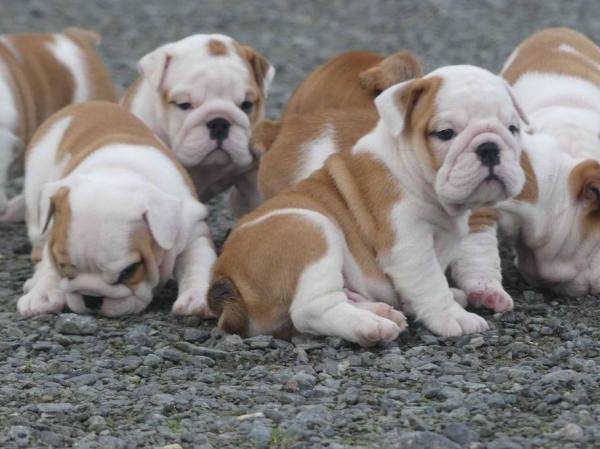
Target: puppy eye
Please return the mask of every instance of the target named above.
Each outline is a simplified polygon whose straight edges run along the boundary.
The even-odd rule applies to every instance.
[[[452,129],[443,129],[445,130],[435,131],[432,134],[439,139],[443,141],[447,141],[452,139],[456,134],[454,130]]]
[[[173,102],[179,109],[184,111],[188,110],[192,108],[192,104],[189,102],[183,102],[181,103]]]
[[[125,282],[131,278],[135,273],[141,264],[141,262],[137,262],[128,266],[120,272],[119,276],[115,284],[121,284]]]
[[[515,135],[519,133],[519,129],[518,127],[514,125],[510,125],[509,128],[508,128],[511,133],[511,134]]]
[[[249,101],[245,101],[240,104],[240,109],[246,113],[249,113],[251,110],[253,106],[253,103]]]

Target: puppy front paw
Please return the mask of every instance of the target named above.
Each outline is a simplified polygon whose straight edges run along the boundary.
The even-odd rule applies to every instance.
[[[503,288],[493,289],[475,290],[468,293],[468,303],[476,307],[484,307],[496,312],[504,313],[512,310],[514,305],[513,300],[509,294],[505,292]]]
[[[63,309],[66,302],[66,295],[62,290],[55,288],[34,288],[20,298],[19,299],[17,305],[17,310],[22,316],[29,317],[42,314],[53,313],[60,313]]]
[[[207,293],[207,289],[196,289],[192,288],[185,291],[179,295],[172,308],[172,312],[176,315],[181,315],[185,316],[190,315],[197,315],[203,319],[207,319],[216,318],[216,316],[209,308],[206,297]]]
[[[450,309],[422,320],[428,329],[437,334],[445,337],[458,336],[471,333],[482,332],[489,329],[487,321],[482,317],[476,314],[465,311],[459,304],[454,303]]]

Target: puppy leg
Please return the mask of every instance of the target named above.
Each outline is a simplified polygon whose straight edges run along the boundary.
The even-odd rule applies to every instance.
[[[202,236],[194,240],[178,258],[176,264],[176,275],[179,285],[179,295],[172,308],[172,312],[177,315],[198,315],[203,318],[215,318],[214,313],[209,309],[207,301],[207,291],[208,291],[212,267],[216,259],[216,254],[212,241],[207,236]]]
[[[18,299],[17,308],[20,314],[27,317],[41,314],[52,313],[58,313],[62,311],[66,303],[66,293],[59,287],[60,277],[51,264],[49,260],[48,249],[46,245],[41,261],[36,265],[33,277],[26,282],[24,286],[25,294]]]
[[[459,288],[465,292],[469,303],[477,307],[485,307],[497,312],[506,312],[513,309],[513,301],[509,294],[505,291],[502,285],[502,279],[501,266],[495,225],[469,234],[463,241],[461,245],[459,257],[452,263],[451,268],[452,277]]]
[[[408,305],[409,310],[433,332],[443,336],[454,336],[487,330],[489,325],[482,317],[466,311],[455,301],[454,294],[450,289],[442,268],[437,259],[434,247],[433,234],[429,228],[416,228],[410,239],[403,239],[380,257],[383,269],[392,280],[399,294]]]
[[[330,223],[324,226],[328,247],[328,251],[322,258],[309,266],[301,275],[290,311],[290,315],[295,328],[301,332],[322,335],[338,336],[365,346],[395,340],[403,328],[393,320],[406,324],[397,315],[378,307],[379,314],[372,311],[379,306],[357,307],[355,303],[350,301],[344,290],[343,272],[345,240],[338,230]]]
[[[251,211],[260,205],[262,200],[258,188],[258,169],[254,169],[241,175],[237,178],[231,191],[229,199],[232,210],[236,218],[238,218]]]

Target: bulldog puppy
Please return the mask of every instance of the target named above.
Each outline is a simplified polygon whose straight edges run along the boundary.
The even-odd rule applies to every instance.
[[[371,52],[355,51],[340,54],[318,67],[306,77],[296,89],[287,104],[280,123],[262,121],[255,131],[254,150],[262,154],[258,175],[260,191],[264,199],[271,198],[287,187],[293,186],[322,166],[329,155],[341,146],[349,151],[359,138],[375,127],[378,117],[374,102],[375,97],[385,89],[400,82],[422,76],[421,66],[409,52],[399,52],[386,58]]]
[[[536,33],[519,45],[509,58],[502,72],[503,77],[511,84],[530,121],[533,135],[523,134],[524,150],[522,164],[528,178],[523,190],[514,200],[502,203],[478,232],[469,236],[460,259],[452,271],[457,285],[468,293],[471,301],[499,310],[512,308],[512,300],[500,285],[501,276],[495,231],[496,225],[512,240],[517,255],[516,264],[522,275],[534,286],[542,286],[563,294],[574,296],[600,291],[600,48],[582,34],[566,28],[551,28]]]
[[[91,102],[66,108],[51,117],[36,133],[26,153],[25,191],[28,233],[32,244],[32,258],[36,264],[34,276],[24,285],[25,294],[18,300],[18,311],[24,316],[60,312],[66,304],[74,312],[115,316],[140,312],[151,302],[154,288],[164,284],[174,273],[179,282],[179,295],[173,306],[173,313],[210,315],[205,302],[211,267],[216,257],[206,222],[207,210],[196,198],[194,187],[186,172],[164,146],[143,123],[119,105],[106,102]]]
[[[201,201],[205,202],[233,185],[230,200],[234,213],[239,216],[256,207],[261,201],[257,188],[257,157],[250,149],[251,128],[263,117],[267,92],[276,71],[266,58],[249,47],[241,45],[230,37],[218,34],[198,34],[161,47],[143,57],[138,64],[140,77],[130,88],[122,101],[125,107],[135,114],[163,140],[189,172],[194,182]]]
[[[524,174],[520,167],[519,111],[504,80],[482,69],[470,66],[452,66],[439,69],[424,77],[392,86],[376,98],[376,105],[380,118],[374,129],[359,140],[351,151],[336,153],[327,160],[324,166],[296,186],[282,192],[242,219],[228,238],[214,268],[208,299],[209,306],[219,316],[219,326],[225,331],[242,335],[271,334],[282,336],[295,329],[301,332],[336,336],[365,345],[395,339],[406,324],[403,314],[392,307],[398,307],[413,315],[436,334],[451,336],[486,330],[489,326],[482,317],[466,311],[455,300],[444,273],[468,227],[469,212],[472,207],[490,206],[522,191]]]
[[[69,27],[61,33],[27,33],[7,35],[0,35],[0,113],[0,220],[11,221],[23,220],[25,208],[22,196],[14,197],[9,206],[4,190],[9,172],[22,173],[23,158],[26,146],[38,126],[53,113],[69,104],[95,100],[117,101],[117,94],[108,72],[96,50],[101,37],[95,32]]]

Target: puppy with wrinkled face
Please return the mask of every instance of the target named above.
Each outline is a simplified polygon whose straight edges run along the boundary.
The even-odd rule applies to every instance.
[[[205,219],[207,215],[206,208],[197,201],[193,185],[187,174],[172,155],[144,124],[120,106],[104,102],[92,102],[65,108],[47,120],[34,137],[26,155],[25,190],[28,232],[32,245],[32,258],[36,264],[34,276],[24,284],[25,295],[18,300],[18,311],[25,316],[60,312],[66,304],[75,313],[97,313],[108,317],[140,312],[152,301],[153,289],[163,284],[174,274],[179,282],[179,295],[173,307],[174,313],[210,316],[206,301],[210,270],[216,256]]]
[[[337,336],[365,345],[395,339],[406,325],[403,314],[393,308],[399,308],[413,315],[435,333],[446,336],[482,331],[488,327],[484,318],[466,311],[455,299],[444,273],[468,229],[470,208],[494,204],[518,193],[524,185],[524,175],[519,163],[521,152],[519,121],[524,119],[507,84],[498,76],[473,66],[453,66],[439,69],[424,77],[392,86],[376,98],[376,105],[380,118],[374,129],[359,140],[351,151],[337,152],[326,161],[325,165],[295,187],[282,192],[242,219],[229,237],[215,266],[208,296],[209,307],[220,315],[219,326],[226,331],[249,335],[266,333],[284,335],[295,329],[301,332]]]
[[[189,171],[202,201],[206,201],[233,185],[230,199],[234,211],[238,216],[256,207],[260,201],[256,184],[257,157],[251,152],[249,141],[253,125],[263,117],[267,92],[274,76],[275,70],[268,60],[251,48],[241,45],[228,36],[216,34],[209,35],[199,34],[162,46],[142,58],[138,66],[141,76],[130,88],[123,100],[123,104],[150,127],[172,150],[178,159]]]
[[[4,190],[5,184],[10,175],[21,174],[25,149],[34,132],[46,118],[68,104],[96,100],[117,101],[117,94],[107,69],[96,50],[101,38],[96,32],[75,28],[69,28],[60,33],[25,33],[0,35],[0,221],[20,221],[24,219],[25,207],[22,195],[16,196],[8,203]]]
[[[468,293],[471,302],[497,307],[512,307],[512,299],[500,286],[501,275],[496,237],[497,225],[513,244],[517,255],[516,264],[520,272],[532,285],[548,288],[560,293],[574,296],[600,292],[600,123],[600,47],[583,35],[567,28],[550,28],[536,33],[521,43],[507,60],[501,74],[512,86],[531,123],[532,133],[523,135],[524,154],[523,164],[527,174],[527,182],[524,189],[514,200],[501,204],[485,226],[468,238],[457,265],[452,270],[458,285]]]

